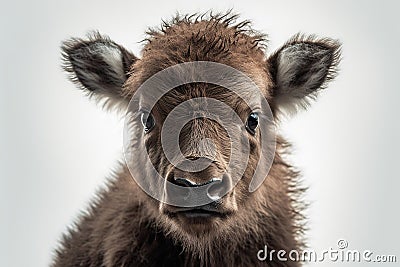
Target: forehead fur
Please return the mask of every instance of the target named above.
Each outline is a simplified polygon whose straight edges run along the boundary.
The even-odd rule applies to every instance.
[[[132,74],[127,82],[126,87],[128,90],[127,95],[131,92],[147,79],[156,73],[166,68],[180,63],[196,61],[209,61],[221,63],[235,68],[249,76],[260,88],[266,96],[270,83],[268,65],[265,54],[267,46],[267,41],[264,35],[252,29],[249,21],[242,21],[238,22],[238,15],[229,13],[223,14],[217,14],[207,13],[200,15],[196,14],[183,16],[177,15],[169,22],[163,22],[160,28],[147,30],[148,38],[144,39],[145,44],[142,53],[142,58],[133,65],[131,71]]]

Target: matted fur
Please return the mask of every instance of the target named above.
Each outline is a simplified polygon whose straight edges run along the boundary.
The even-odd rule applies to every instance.
[[[234,189],[237,211],[226,219],[217,220],[207,229],[200,231],[190,230],[191,225],[182,225],[169,218],[161,211],[159,202],[145,194],[134,181],[125,163],[121,163],[108,182],[106,189],[100,191],[90,206],[64,236],[57,250],[52,266],[299,266],[298,262],[281,262],[275,257],[270,261],[259,261],[256,253],[266,245],[271,250],[302,250],[305,244],[303,234],[305,229],[303,211],[306,205],[300,197],[305,190],[301,185],[296,170],[282,158],[290,145],[282,138],[277,136],[277,146],[272,166],[268,175],[259,189],[252,193],[247,192],[249,180],[253,173],[260,153],[259,135],[249,136],[251,153],[247,167],[242,179]],[[70,55],[82,58],[75,48],[98,41],[107,47],[128,51],[100,34],[88,40],[74,39],[64,44],[63,49],[66,69],[83,89],[95,96],[99,90],[98,99],[106,92],[107,97],[126,102],[143,82],[157,72],[175,64],[191,61],[213,61],[231,66],[245,73],[255,81],[270,104],[274,115],[279,108],[278,96],[294,93],[301,102],[312,95],[334,77],[339,59],[339,44],[331,39],[317,39],[313,37],[295,36],[270,58],[266,57],[266,43],[264,36],[253,30],[248,21],[236,23],[237,15],[208,13],[203,15],[177,16],[157,30],[149,30],[141,59],[131,56],[126,57],[133,63],[126,75],[123,87],[110,89],[110,79],[105,84],[95,83],[99,88],[90,87],[92,81],[81,82],[83,73],[76,72],[76,66]],[[329,60],[315,58],[310,68],[321,70],[322,75],[304,92],[292,92],[292,88],[280,88],[277,76],[280,66],[280,52],[294,45],[302,47],[309,44]],[[177,104],[194,97],[210,97],[221,99],[234,107],[240,117],[245,118],[249,112],[234,94],[215,86],[198,84],[183,86],[176,89],[157,104],[155,119],[160,120]],[[150,156],[161,174],[169,166],[159,148],[160,144],[157,138],[157,129],[145,141]],[[190,136],[204,134],[213,126],[205,121],[203,125],[193,124],[183,130],[184,142],[192,142]],[[296,65],[290,65],[292,84],[298,84],[305,79],[299,68],[292,68]],[[85,54],[89,62],[79,62],[93,67],[91,59],[103,58],[101,54],[88,55],[86,49]],[[225,136],[214,129],[210,131],[214,140],[224,140]],[[110,69],[110,60],[103,60],[106,69],[114,78],[116,72]],[[224,156],[224,146],[217,142],[217,152]],[[96,74],[103,73],[105,69],[93,68]],[[296,54],[297,60],[310,60],[300,55]],[[300,78],[294,82],[293,77]]]

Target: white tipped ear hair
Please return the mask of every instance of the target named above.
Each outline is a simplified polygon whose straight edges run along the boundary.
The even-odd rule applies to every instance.
[[[108,109],[115,109],[120,110],[126,108],[130,99],[125,99],[122,95],[122,87],[128,77],[131,65],[138,59],[135,56],[123,47],[110,40],[107,36],[102,36],[97,32],[89,33],[86,39],[72,38],[62,43],[62,48],[63,68],[68,72],[71,80],[75,83],[91,97],[100,102]]]
[[[330,80],[336,77],[338,64],[339,64],[341,54],[340,49],[341,45],[338,41],[327,38],[318,38],[314,36],[308,36],[297,34],[273,54],[268,60],[275,85],[273,90],[274,104],[278,111],[288,114],[296,113],[299,109],[307,107],[310,100],[315,98],[319,90],[325,88]]]

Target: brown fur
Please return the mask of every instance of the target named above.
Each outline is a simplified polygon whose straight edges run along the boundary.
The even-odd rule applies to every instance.
[[[87,212],[81,215],[77,223],[64,235],[52,266],[259,266],[298,266],[298,262],[281,262],[277,259],[262,262],[257,259],[257,252],[267,244],[269,250],[300,250],[304,247],[303,232],[304,219],[301,212],[305,206],[300,197],[304,190],[299,184],[298,173],[282,158],[289,146],[281,137],[277,137],[277,147],[270,172],[259,189],[250,194],[247,189],[260,155],[259,135],[249,136],[251,153],[247,168],[242,178],[231,193],[224,197],[222,206],[233,213],[225,219],[217,218],[210,225],[192,224],[167,216],[171,207],[162,204],[145,194],[134,181],[125,164],[121,163],[118,169],[109,180],[107,188],[99,193]],[[266,43],[263,36],[251,29],[248,22],[235,24],[236,15],[211,15],[207,17],[197,16],[175,17],[171,23],[165,23],[160,30],[150,30],[141,59],[134,61],[120,96],[128,100],[140,85],[151,76],[161,70],[179,63],[193,61],[213,61],[231,66],[245,73],[254,80],[271,106],[275,115],[278,111],[275,100],[280,85],[275,78],[277,55],[270,60],[265,59]],[[202,96],[218,99],[232,107],[244,121],[251,110],[230,91],[203,83],[178,87],[162,98],[153,110],[155,120],[161,123],[174,106],[190,98]],[[229,150],[224,149],[226,133],[209,121],[194,122],[183,128],[181,144],[189,156],[194,153],[191,144],[200,136],[212,138],[217,145],[218,167],[223,169],[229,159]],[[159,127],[157,126],[143,141],[148,149],[151,160],[161,174],[166,175],[171,166],[160,149]],[[320,40],[318,44],[332,49],[332,55],[327,63],[325,75],[313,92],[322,86],[325,80],[335,74],[333,68],[338,62],[338,45]],[[79,74],[72,60],[71,54],[77,46],[72,42],[63,47],[68,66],[67,70],[74,75],[76,82],[80,82]],[[96,92],[84,85],[90,91]]]

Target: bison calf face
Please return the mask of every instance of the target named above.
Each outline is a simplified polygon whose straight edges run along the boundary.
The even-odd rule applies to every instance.
[[[132,114],[128,124],[132,133],[128,141],[132,157],[128,157],[128,163],[135,178],[158,202],[151,202],[164,220],[189,233],[218,232],[217,228],[222,228],[226,221],[233,217],[249,196],[249,184],[259,161],[261,147],[260,143],[261,129],[269,129],[268,124],[273,124],[262,111],[261,106],[265,98],[259,91],[252,94],[251,101],[247,101],[230,89],[206,83],[192,83],[179,86],[163,94],[156,102],[153,95],[157,95],[153,87],[137,92],[129,108]],[[147,155],[149,160],[144,160],[136,155]],[[242,93],[247,89],[241,85]],[[158,181],[148,177],[159,177]]]

